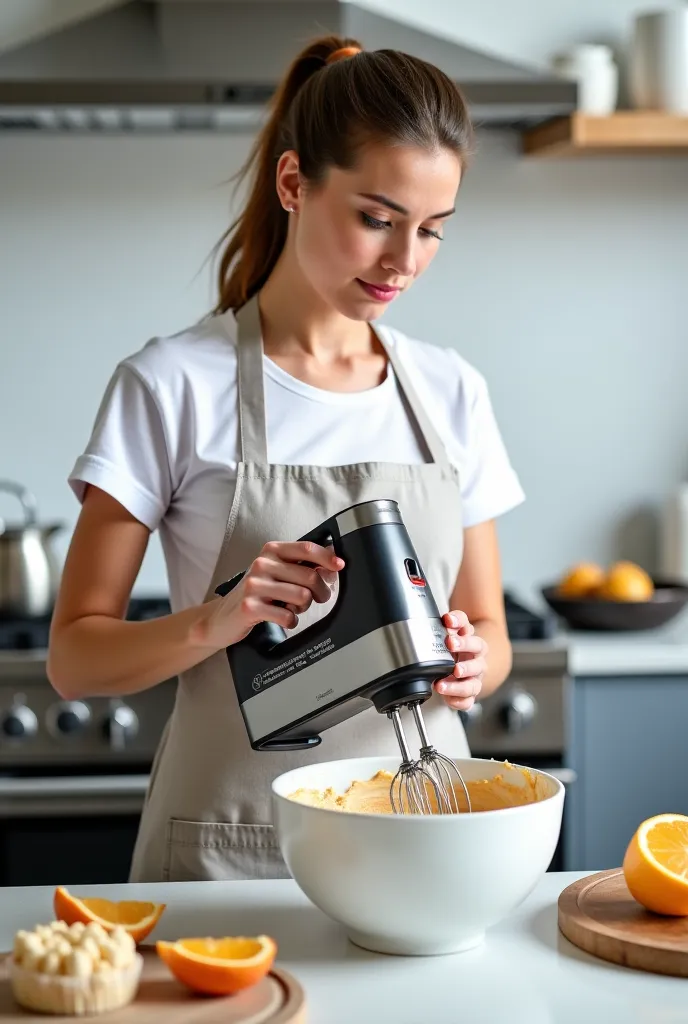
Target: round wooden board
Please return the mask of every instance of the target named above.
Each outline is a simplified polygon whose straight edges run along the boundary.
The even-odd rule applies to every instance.
[[[142,946],[139,950],[145,958],[140,986],[135,1000],[126,1007],[104,1014],[69,1018],[86,1022],[107,1020],[108,1024],[306,1024],[305,994],[299,982],[285,970],[276,967],[257,985],[234,996],[218,997],[197,995],[189,991],[175,979],[152,947]],[[5,953],[1,956],[0,983],[0,1021],[18,1024],[48,1024],[52,1016],[22,1009],[14,1000],[5,964],[9,954]]]
[[[627,967],[650,972],[688,978],[688,917],[669,917],[652,913],[644,909],[632,896],[628,889],[622,869],[613,869],[591,875],[572,884],[561,892],[558,902],[558,924],[563,935],[577,947],[599,958]]]

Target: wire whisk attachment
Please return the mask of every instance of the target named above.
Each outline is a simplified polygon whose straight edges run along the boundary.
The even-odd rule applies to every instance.
[[[457,789],[463,790],[468,812],[472,811],[470,796],[464,779],[455,763],[451,759],[436,751],[429,740],[418,701],[408,705],[413,715],[421,742],[419,759],[412,758],[401,721],[399,706],[386,712],[394,727],[402,757],[402,762],[390,785],[390,800],[394,813],[409,814],[457,814],[462,812]]]

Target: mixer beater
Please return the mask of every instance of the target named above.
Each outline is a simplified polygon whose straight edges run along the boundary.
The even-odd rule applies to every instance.
[[[407,704],[412,713],[421,743],[419,759],[412,759],[400,716],[400,705],[389,709],[386,714],[393,724],[402,756],[402,762],[390,785],[390,799],[394,813],[409,814],[459,814],[461,809],[456,789],[457,782],[465,797],[468,812],[472,811],[470,796],[464,779],[454,761],[437,751],[429,740],[420,708],[422,701],[414,701]]]

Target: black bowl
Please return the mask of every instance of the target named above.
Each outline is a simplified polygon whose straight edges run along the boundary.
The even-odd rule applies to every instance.
[[[547,603],[573,630],[604,631],[628,631],[645,630],[660,627],[675,617],[688,604],[688,586],[664,580],[653,579],[655,590],[651,600],[639,602],[614,601],[592,598],[567,598],[559,596],[556,586],[545,586],[541,591]]]

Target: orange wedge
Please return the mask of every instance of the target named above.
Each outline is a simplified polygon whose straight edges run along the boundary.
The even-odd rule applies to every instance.
[[[647,909],[659,914],[677,916],[688,916],[688,816],[666,813],[649,818],[640,825],[628,846],[623,863],[624,876],[632,896]]]
[[[156,946],[158,954],[179,981],[195,992],[211,995],[230,995],[255,985],[270,971],[277,952],[276,942],[266,936],[251,937],[199,938],[184,938],[175,942],[157,941]]]
[[[70,925],[76,922],[98,922],[107,932],[120,925],[129,933],[136,943],[140,943],[153,929],[164,912],[166,905],[147,902],[129,901],[114,902],[99,898],[78,898],[69,893],[65,887],[58,886],[54,894],[54,910],[56,918]]]

